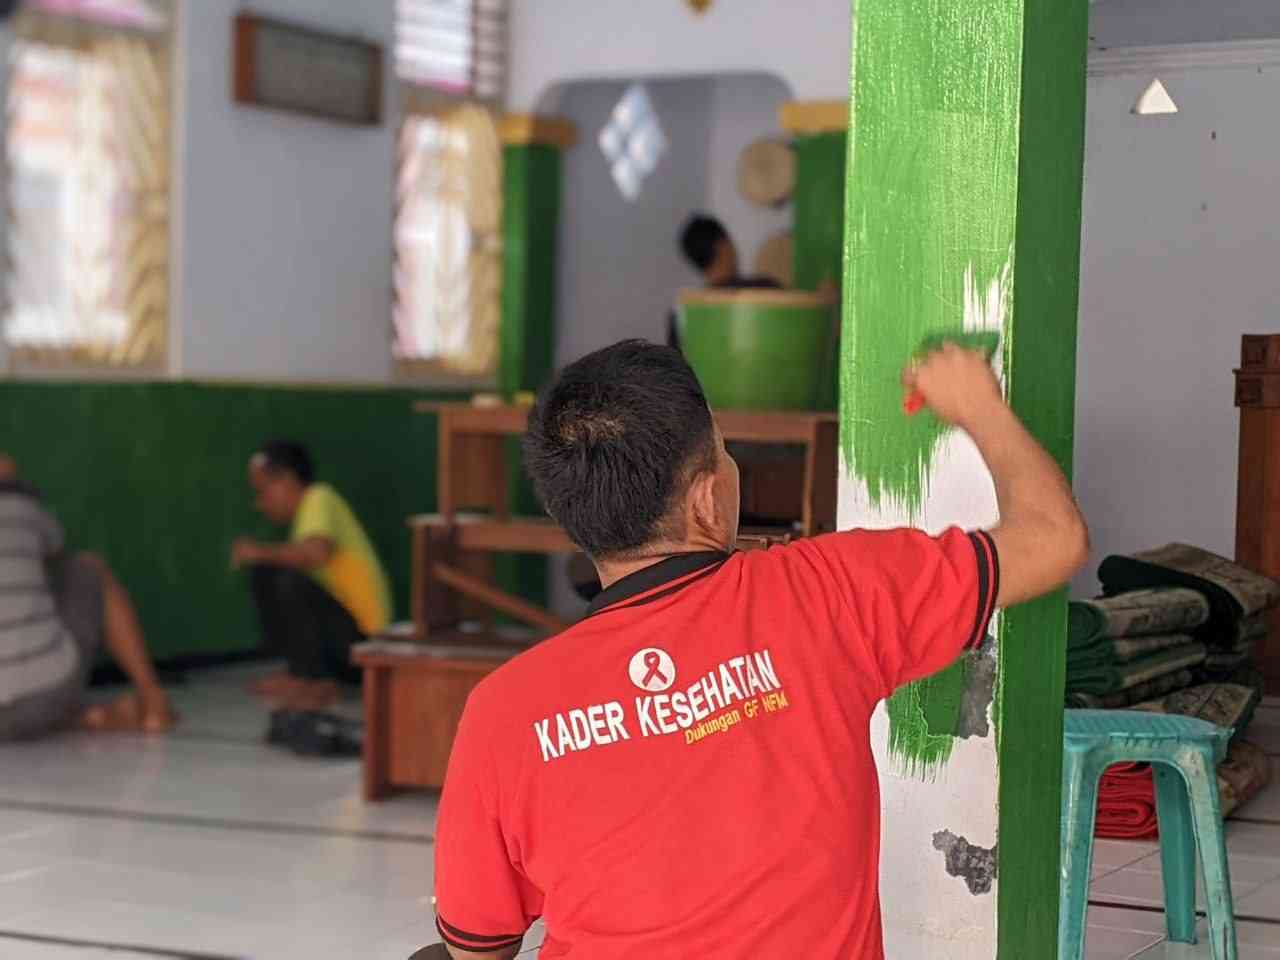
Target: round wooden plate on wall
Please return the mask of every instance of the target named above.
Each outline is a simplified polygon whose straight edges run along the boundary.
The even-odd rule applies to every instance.
[[[794,282],[793,255],[793,234],[789,228],[775,233],[762,244],[756,256],[753,268],[755,274],[771,278],[780,284],[784,289],[792,289]]]
[[[739,157],[738,170],[739,189],[744,198],[757,206],[776,207],[786,203],[792,196],[796,178],[796,158],[793,150],[787,143],[763,137],[753,142],[743,149]]]

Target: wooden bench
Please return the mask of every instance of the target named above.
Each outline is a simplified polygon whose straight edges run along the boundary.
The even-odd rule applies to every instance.
[[[368,801],[380,800],[396,788],[440,788],[443,784],[449,756],[467,697],[483,678],[526,648],[520,646],[477,643],[462,634],[449,644],[446,638],[428,645],[374,641],[353,648],[353,662],[363,669],[363,697],[365,721],[363,760],[363,796]]]

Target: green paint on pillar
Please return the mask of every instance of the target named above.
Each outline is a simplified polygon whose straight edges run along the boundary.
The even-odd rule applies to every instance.
[[[816,290],[825,285],[838,287],[842,276],[847,142],[847,133],[838,131],[796,136],[794,144],[797,162],[794,196],[793,259],[794,285],[797,289]]]
[[[966,684],[967,671],[963,661],[928,679],[902,687],[892,695],[886,705],[890,724],[889,750],[903,774],[925,780],[932,779],[951,756],[956,736]]]
[[[929,466],[942,429],[931,417],[903,418],[899,373],[925,335],[979,326],[999,328],[1004,320],[1013,251],[1018,151],[1018,92],[1022,0],[862,0],[856,10],[847,218],[847,246],[841,390],[843,451],[846,464],[866,486],[872,503],[900,506],[914,517],[926,495]]]
[[[1088,6],[1081,0],[857,0],[855,24],[842,359],[842,451],[853,479],[865,484],[871,504],[917,518],[941,430],[930,418],[902,419],[898,371],[925,333],[976,327],[1001,328],[1008,399],[1030,429],[1069,472],[1073,437],[1075,329],[1078,294],[1081,174],[1083,162],[1084,80]],[[1056,956],[1062,715],[1066,620],[1064,592],[1005,611],[1001,617],[995,702],[999,819],[998,956],[1012,960],[1047,960]],[[944,731],[956,678],[934,678],[892,698],[891,740],[899,756],[925,774],[946,762],[952,745]]]
[[[508,398],[519,390],[538,390],[550,377],[554,362],[554,329],[557,238],[560,209],[562,165],[559,147],[534,143],[504,147],[503,268],[502,313],[498,389]],[[503,554],[495,558],[495,575],[500,584],[536,602],[546,599],[546,563],[543,557]],[[508,443],[507,462],[512,511],[523,516],[541,513],[537,500],[524,476],[518,441]]]
[[[561,159],[559,147],[542,144],[509,145],[504,148],[504,226],[502,318],[499,389],[508,394],[521,390],[537,390],[548,379],[553,369],[556,257],[561,191]]]

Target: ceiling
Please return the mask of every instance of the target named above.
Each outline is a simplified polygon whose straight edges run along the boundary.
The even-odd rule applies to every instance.
[[[1091,45],[1096,49],[1123,47],[1280,38],[1280,3],[1275,0],[1091,0]]]

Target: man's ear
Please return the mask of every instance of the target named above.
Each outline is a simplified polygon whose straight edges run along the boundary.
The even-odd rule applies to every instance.
[[[719,518],[717,514],[717,502],[715,494],[715,473],[708,471],[700,471],[692,477],[686,497],[687,515],[691,534],[696,532],[706,536],[715,536],[719,526]]]

